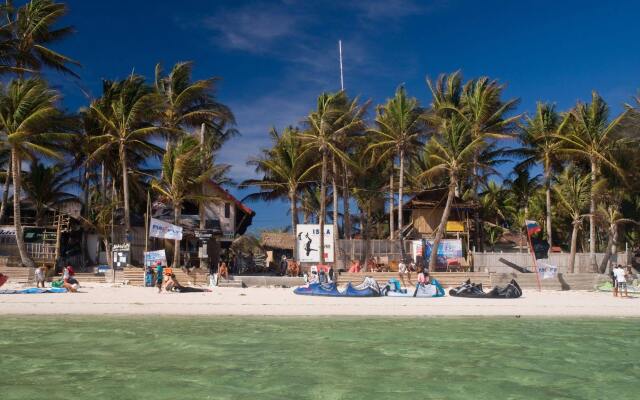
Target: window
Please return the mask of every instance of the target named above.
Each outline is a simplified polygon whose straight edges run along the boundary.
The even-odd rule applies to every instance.
[[[230,203],[225,203],[224,216],[226,218],[230,218],[231,211],[231,207]]]

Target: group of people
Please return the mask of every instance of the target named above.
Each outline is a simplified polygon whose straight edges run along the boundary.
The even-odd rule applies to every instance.
[[[622,297],[629,297],[627,283],[633,276],[632,272],[631,267],[624,268],[622,265],[619,264],[611,270],[611,276],[613,287],[613,294],[616,298],[618,294]]]
[[[62,274],[62,278],[60,282],[60,286],[68,290],[68,292],[73,293],[77,292],[80,287],[80,283],[76,278],[74,269],[71,265],[67,265],[67,266],[63,268]],[[41,266],[35,269],[35,275],[36,287],[41,288],[45,288],[46,279],[50,267],[46,266]]]
[[[171,267],[165,267],[160,261],[156,261],[155,268],[149,268],[147,274],[151,273],[155,280],[155,285],[158,289],[158,293],[162,293],[163,289],[166,292],[178,292],[182,293],[191,292],[203,292],[210,291],[209,289],[197,288],[188,286],[184,286],[179,283]]]

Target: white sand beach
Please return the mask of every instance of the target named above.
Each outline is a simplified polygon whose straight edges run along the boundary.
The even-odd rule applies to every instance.
[[[293,294],[292,289],[278,288],[215,288],[211,293],[157,293],[156,289],[130,286],[113,287],[109,285],[96,284],[81,289],[82,293],[72,294],[19,294],[0,295],[0,315],[142,315],[283,316],[509,316],[562,317],[640,317],[640,298],[614,298],[611,293],[580,291],[547,291],[525,290],[523,297],[518,299],[480,299],[458,298],[447,296],[443,298],[335,298],[300,296]]]

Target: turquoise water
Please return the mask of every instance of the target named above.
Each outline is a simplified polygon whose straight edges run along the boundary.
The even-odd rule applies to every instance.
[[[90,317],[3,317],[0,321],[0,399],[19,399],[467,399],[640,399],[640,319],[589,320],[497,319],[232,318]]]

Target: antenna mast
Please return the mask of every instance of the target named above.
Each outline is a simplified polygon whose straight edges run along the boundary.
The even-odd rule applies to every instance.
[[[339,54],[340,72],[340,76],[341,90],[344,91],[343,69],[342,54],[342,43],[340,39],[339,41]]]

